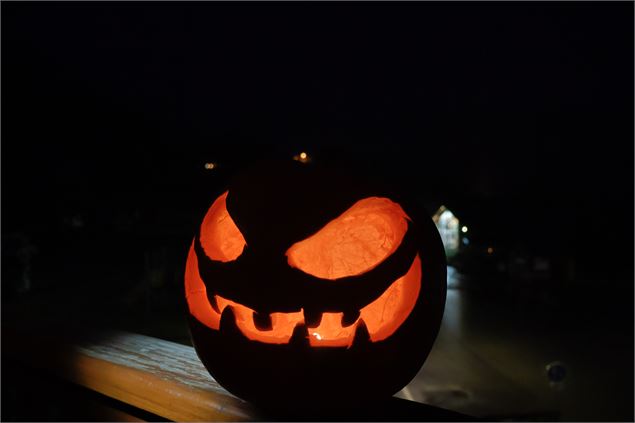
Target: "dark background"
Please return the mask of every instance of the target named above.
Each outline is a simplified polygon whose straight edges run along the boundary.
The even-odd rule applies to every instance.
[[[204,209],[213,201],[212,195],[241,167],[263,157],[286,158],[306,150],[314,160],[346,160],[403,186],[433,214],[440,203],[449,206],[469,228],[474,252],[493,246],[504,262],[511,253],[549,258],[553,275],[545,288],[554,298],[554,307],[573,307],[574,312],[609,313],[614,329],[633,334],[633,2],[268,3],[134,2],[97,3],[2,2],[2,295],[3,303],[22,304],[27,296],[60,302],[51,312],[62,313],[80,302],[85,309],[101,309],[111,300],[121,305],[117,325],[143,330],[129,310],[168,307],[180,288],[186,250]],[[75,292],[79,300],[67,307],[60,292]],[[205,170],[203,164],[216,161],[217,170]],[[99,293],[88,300],[82,290]],[[25,271],[31,283],[24,289]]]

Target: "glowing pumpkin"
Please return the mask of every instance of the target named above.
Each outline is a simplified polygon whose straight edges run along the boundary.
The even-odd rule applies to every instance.
[[[427,357],[438,331],[445,301],[445,260],[442,243],[430,218],[383,188],[369,186],[331,171],[325,173],[296,163],[274,167],[258,167],[245,173],[216,198],[205,215],[188,253],[185,274],[185,288],[193,343],[202,362],[219,383],[237,396],[270,407],[305,407],[319,400],[334,407],[389,396],[397,392],[414,377]]]

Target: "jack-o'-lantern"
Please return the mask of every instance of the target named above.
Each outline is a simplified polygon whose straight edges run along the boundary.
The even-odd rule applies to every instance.
[[[348,175],[295,163],[256,167],[243,173],[215,198],[206,213],[190,247],[185,270],[185,289],[192,340],[200,359],[218,382],[235,395],[261,405],[275,408],[312,407],[338,407],[389,397],[398,391],[414,377],[427,357],[439,328],[446,296],[446,268],[442,243],[431,218],[394,192],[378,185],[357,181]]]

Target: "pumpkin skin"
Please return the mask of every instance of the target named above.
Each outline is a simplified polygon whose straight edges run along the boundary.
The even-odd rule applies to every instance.
[[[214,201],[191,245],[186,266],[185,281],[191,337],[198,356],[212,376],[226,389],[237,396],[268,409],[304,411],[352,409],[362,404],[388,398],[408,384],[423,365],[439,330],[446,297],[446,266],[443,245],[430,217],[394,190],[379,183],[356,179],[345,173],[292,162],[259,165],[240,174]],[[367,244],[350,247],[370,251],[364,261],[322,271],[316,263],[358,254],[329,244],[329,238],[347,232],[347,221],[374,221],[393,236],[391,247],[381,252],[373,251]],[[380,301],[384,311],[391,302],[400,304],[401,309],[373,324],[366,312]],[[379,218],[365,217],[365,207],[378,211]],[[362,223],[367,232],[373,232],[373,223]],[[328,321],[338,334],[328,335]]]

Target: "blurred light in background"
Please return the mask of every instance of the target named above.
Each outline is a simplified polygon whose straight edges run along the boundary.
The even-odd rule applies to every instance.
[[[462,233],[466,233],[468,230],[467,226],[462,226],[461,231]]]
[[[311,158],[305,151],[301,152],[297,155],[293,156],[293,160],[299,161],[299,162],[303,163],[307,163],[311,161]]]
[[[443,243],[447,257],[453,257],[458,252],[459,246],[459,219],[448,209],[442,205],[433,216],[432,218],[436,225]]]
[[[209,162],[204,164],[204,168],[207,170],[212,170],[216,168],[217,166],[217,164],[213,162]]]

